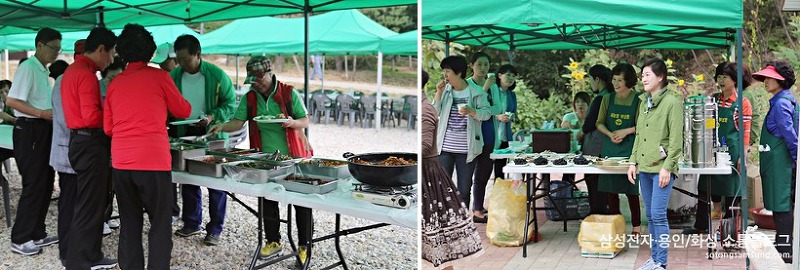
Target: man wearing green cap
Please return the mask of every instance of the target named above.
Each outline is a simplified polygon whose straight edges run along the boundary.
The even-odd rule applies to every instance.
[[[223,124],[212,126],[210,132],[215,133],[236,131],[242,128],[246,120],[249,124],[249,131],[250,147],[259,148],[263,152],[271,153],[277,150],[284,155],[290,155],[287,139],[287,134],[292,133],[298,134],[304,142],[302,133],[303,129],[308,127],[307,111],[299,95],[292,86],[278,81],[272,72],[270,60],[262,56],[257,56],[250,59],[247,64],[247,77],[244,84],[252,84],[251,89],[241,101],[232,120]],[[260,253],[261,257],[271,257],[281,254],[282,246],[278,218],[280,217],[278,203],[273,201],[263,200],[264,208],[264,225],[268,244],[261,249]],[[306,263],[307,246],[312,239],[313,225],[312,209],[295,206],[298,232],[300,264]],[[281,123],[258,123],[253,120],[254,117],[263,115],[274,116],[282,113],[288,121]]]
[[[171,71],[170,75],[178,88],[192,107],[192,112],[189,119],[203,119],[194,126],[175,126],[177,137],[187,135],[202,135],[206,133],[206,129],[215,123],[223,123],[229,119],[234,110],[235,102],[235,96],[230,78],[222,69],[201,59],[201,49],[199,41],[196,37],[189,35],[182,35],[177,38],[174,44],[177,60],[180,66]],[[181,189],[183,204],[182,220],[185,226],[174,233],[179,236],[184,237],[201,234],[202,213],[201,194],[200,186],[184,184]],[[207,234],[203,242],[207,245],[217,245],[222,231],[225,216],[227,199],[226,194],[222,191],[209,188],[209,210],[210,220],[206,227]]]

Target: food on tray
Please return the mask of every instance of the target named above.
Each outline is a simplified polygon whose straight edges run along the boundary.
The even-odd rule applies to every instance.
[[[272,115],[265,115],[257,116],[252,119],[260,121],[268,120],[285,119],[287,118],[284,114],[280,113],[282,114]]]
[[[252,149],[231,149],[231,151],[227,152],[228,154],[241,155],[246,155],[251,154],[258,153],[256,150]]]
[[[246,163],[241,163],[236,165],[237,167],[248,168],[256,169],[269,170],[275,169],[277,167],[274,165],[265,163],[253,162],[244,162]]]
[[[555,165],[560,166],[564,166],[568,164],[568,163],[564,158],[560,158],[553,161],[554,166]]]
[[[317,178],[309,177],[304,176],[295,174],[290,174],[292,175],[287,176],[284,180],[297,182],[306,184],[317,185],[323,185],[328,183],[332,181],[329,181]]]
[[[208,157],[205,157],[199,160],[205,163],[209,163],[218,164],[230,162],[235,160],[227,158],[221,157],[212,156]]]
[[[591,163],[588,159],[583,156],[578,156],[573,159],[573,163],[576,165],[587,165]]]
[[[327,167],[337,167],[347,165],[347,162],[343,161],[331,160],[304,160],[300,163],[310,164]]]
[[[290,156],[284,155],[277,155],[276,157],[273,157],[269,156],[264,158],[268,160],[279,161],[285,161],[294,159]]]
[[[541,156],[539,156],[533,160],[533,163],[540,166],[547,165],[548,161],[545,157]]]
[[[515,158],[513,161],[515,165],[523,165],[527,164],[527,160],[523,158]]]
[[[400,157],[391,156],[383,160],[377,161],[368,161],[362,160],[358,158],[355,158],[351,160],[353,163],[365,165],[391,166],[400,166],[413,165],[418,164],[416,160],[409,159],[405,159]]]

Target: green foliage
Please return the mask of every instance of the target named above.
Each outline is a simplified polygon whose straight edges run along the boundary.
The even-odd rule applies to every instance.
[[[417,29],[417,5],[409,5],[407,6],[401,6],[380,8],[362,9],[360,11],[369,18],[394,31],[400,33],[415,30]]]
[[[562,96],[552,95],[548,98],[544,99],[540,98],[535,92],[528,88],[522,80],[518,80],[515,92],[517,96],[517,104],[518,102],[517,113],[518,121],[513,123],[512,128],[515,131],[522,129],[540,128],[543,122],[556,120],[556,125],[560,125],[560,119],[571,110],[571,106],[565,103]]]

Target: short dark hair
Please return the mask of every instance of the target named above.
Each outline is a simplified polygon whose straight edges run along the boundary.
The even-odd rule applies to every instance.
[[[589,75],[593,78],[598,78],[604,82],[604,85],[606,89],[613,89],[613,86],[611,82],[611,69],[605,66],[600,64],[596,64],[589,69]]]
[[[500,66],[498,70],[498,76],[496,76],[496,83],[499,87],[501,81],[499,75],[500,74],[505,74],[509,73],[518,74],[517,70],[516,69],[513,65],[509,64],[505,64],[501,66]],[[514,81],[508,90],[511,91],[515,89],[516,85],[516,81]]]
[[[54,79],[56,79],[63,74],[69,65],[66,61],[62,60],[55,60],[48,68],[49,72],[50,72],[49,76]]]
[[[60,32],[52,28],[46,27],[39,29],[35,38],[35,43],[36,43],[40,42],[45,43],[49,42],[53,40],[61,40],[62,36]]]
[[[149,32],[142,26],[138,24],[127,24],[120,35],[117,50],[118,53],[123,60],[129,62],[148,62],[153,57],[156,47],[152,34]]]
[[[611,71],[611,75],[623,75],[626,87],[632,88],[637,84],[638,78],[635,70],[633,66],[627,63],[620,63],[615,66]]]
[[[429,79],[429,74],[424,70],[422,70],[422,74],[421,79],[422,79],[421,84],[421,88],[424,88],[427,83],[428,83]]]
[[[445,69],[451,69],[454,73],[459,74],[462,79],[466,78],[467,62],[465,57],[460,55],[454,55],[445,57],[441,62],[440,68]]]
[[[0,88],[2,88],[6,86],[11,87],[12,83],[10,80],[0,80]]]
[[[773,66],[778,74],[782,76],[786,80],[780,81],[781,80],[776,80],[782,89],[789,89],[795,84],[796,80],[793,67],[787,61],[781,60],[772,61],[768,62],[766,66]]]
[[[661,88],[665,87],[669,84],[669,80],[667,78],[667,67],[665,62],[661,59],[657,58],[654,58],[647,61],[643,64],[642,69],[645,67],[650,67],[652,71],[657,77],[663,77]]]
[[[586,92],[581,91],[581,92],[576,93],[573,99],[573,108],[575,107],[578,101],[584,101],[587,105],[587,107],[590,103],[591,102],[589,94]]]
[[[187,34],[185,34],[180,36],[175,40],[174,45],[174,49],[176,52],[183,49],[187,49],[189,53],[193,55],[201,52],[201,46],[199,40],[194,36]]]
[[[104,45],[105,49],[108,50],[113,49],[117,41],[117,36],[110,30],[104,27],[96,27],[92,29],[86,40],[84,48],[84,52],[87,53],[95,52],[99,47],[100,45]]]
[[[716,82],[718,77],[721,75],[726,75],[730,77],[733,81],[735,86],[738,86],[737,81],[737,67],[736,63],[726,61],[721,63],[717,66],[715,70],[714,81]],[[748,88],[752,83],[753,78],[748,67],[743,65],[742,76],[742,89]]]
[[[101,70],[101,78],[105,78],[108,73],[109,72],[113,70],[124,70],[127,64],[121,57],[115,55],[114,59],[113,63],[112,63],[106,67],[102,72]]]
[[[474,64],[477,60],[483,57],[487,58],[487,60],[491,61],[491,57],[486,53],[481,51],[473,54],[470,60],[470,64]]]

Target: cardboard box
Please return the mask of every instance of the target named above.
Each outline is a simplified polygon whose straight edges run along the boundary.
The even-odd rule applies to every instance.
[[[762,184],[758,165],[748,164],[747,167],[747,189],[748,209],[751,209],[760,207],[764,207],[763,196]],[[749,214],[747,219],[754,220]]]
[[[616,257],[622,251],[612,252],[596,252],[590,251],[582,247],[581,252],[582,257],[591,258],[597,258],[612,259]]]

